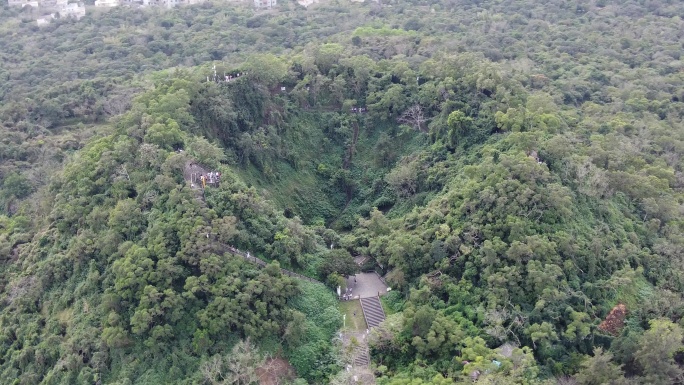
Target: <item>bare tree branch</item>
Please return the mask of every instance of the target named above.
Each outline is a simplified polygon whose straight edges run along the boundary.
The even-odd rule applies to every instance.
[[[425,117],[423,109],[419,104],[415,104],[402,113],[402,115],[398,119],[399,123],[408,125],[416,130],[424,132],[428,131],[425,123],[429,120]]]

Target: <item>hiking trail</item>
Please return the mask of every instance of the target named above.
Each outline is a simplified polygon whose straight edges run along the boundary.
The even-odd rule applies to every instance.
[[[203,208],[207,208],[204,192],[205,188],[202,188],[201,183],[196,183],[199,179],[200,175],[206,175],[210,172],[208,168],[202,166],[193,161],[188,161],[185,166],[183,176],[187,183],[189,183],[195,195],[195,197]],[[215,234],[208,233],[206,237],[219,246],[220,251],[240,257],[247,261],[262,268],[269,264],[248,251],[242,251],[230,245],[221,242],[217,239]],[[324,284],[317,280],[280,267],[281,273],[290,277],[314,283]]]

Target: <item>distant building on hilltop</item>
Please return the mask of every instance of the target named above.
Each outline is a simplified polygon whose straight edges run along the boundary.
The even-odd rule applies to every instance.
[[[86,10],[84,5],[80,3],[68,3],[68,0],[8,0],[8,4],[11,6],[23,6],[30,5],[33,7],[41,9],[48,12],[59,12],[61,17],[74,17],[79,19],[86,15]],[[54,18],[54,13],[52,16],[48,15],[36,20],[39,25],[45,25],[49,23],[52,18]],[[111,0],[103,0],[106,1],[113,1]]]
[[[305,7],[309,7],[308,6],[319,2],[319,0],[298,0],[297,3]]]
[[[179,1],[177,0],[143,0],[143,5],[155,5],[159,7],[170,8],[172,8],[178,5]]]
[[[254,0],[254,5],[256,8],[263,9],[269,9],[275,7],[277,4],[277,0]]]
[[[9,6],[25,6],[29,5],[36,8],[45,8],[51,11],[57,11],[63,17],[74,17],[79,19],[86,15],[86,10],[84,5],[80,3],[68,3],[69,0],[8,0]],[[126,5],[141,4],[144,6],[158,6],[168,8],[173,8],[179,5],[189,5],[201,3],[206,0],[95,0],[95,7],[115,7],[123,4]],[[254,2],[264,5],[259,7],[270,8],[276,4],[276,0],[262,0]],[[40,22],[36,21],[41,25],[44,25],[50,21],[43,17]]]
[[[77,20],[85,16],[86,12],[85,6],[81,4],[77,3],[69,3],[62,7],[58,9],[61,17],[75,17]]]
[[[142,0],[142,4],[145,6],[159,6],[167,8],[173,8],[179,5],[189,5],[201,3],[204,0]]]
[[[54,14],[49,14],[37,19],[36,22],[38,26],[43,26],[47,25],[55,18],[55,14],[53,13]]]
[[[35,8],[39,8],[39,4],[38,1],[34,0],[8,0],[8,4],[11,6],[19,6],[23,7],[29,5]]]
[[[119,0],[95,0],[95,3],[94,3],[96,7],[115,7],[119,5]]]
[[[49,8],[57,10],[59,10],[67,6],[68,2],[68,0],[41,0],[40,3],[40,7],[43,8]]]

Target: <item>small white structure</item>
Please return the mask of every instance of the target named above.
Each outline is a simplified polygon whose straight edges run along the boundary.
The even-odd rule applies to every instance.
[[[37,19],[36,22],[38,26],[44,26],[49,24],[55,16],[55,14],[49,14]]]
[[[39,5],[38,1],[34,0],[8,0],[8,5],[13,6],[19,6],[24,7],[28,5],[33,6],[31,7],[37,8]]]
[[[319,0],[298,0],[297,3],[302,6],[307,7],[310,5],[314,4],[319,2]]]
[[[54,10],[59,10],[67,6],[68,2],[68,0],[40,0],[40,7],[42,8],[46,8]]]
[[[95,0],[95,1],[94,5],[97,7],[115,7],[119,5],[119,0]]]
[[[60,16],[65,17],[75,17],[77,20],[85,16],[86,12],[85,6],[81,4],[77,3],[68,3],[63,7],[59,9]]]
[[[164,0],[160,2],[163,4],[162,5],[167,8],[173,8],[177,6],[178,4],[182,4],[182,1],[178,0]]]
[[[277,4],[277,0],[254,0],[254,5],[256,8],[263,9],[269,9],[275,7]]]
[[[167,8],[173,8],[180,4],[184,4],[186,2],[183,0],[143,0],[142,2],[144,6],[159,6]]]
[[[158,6],[168,8],[173,8],[180,5],[192,5],[201,3],[206,0],[119,0],[123,3],[139,3],[145,6]]]

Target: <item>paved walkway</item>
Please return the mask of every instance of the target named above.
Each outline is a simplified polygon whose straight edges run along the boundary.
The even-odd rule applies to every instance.
[[[360,273],[349,277],[347,280],[347,286],[352,288],[352,294],[353,298],[367,298],[387,294],[387,286],[376,273]]]

